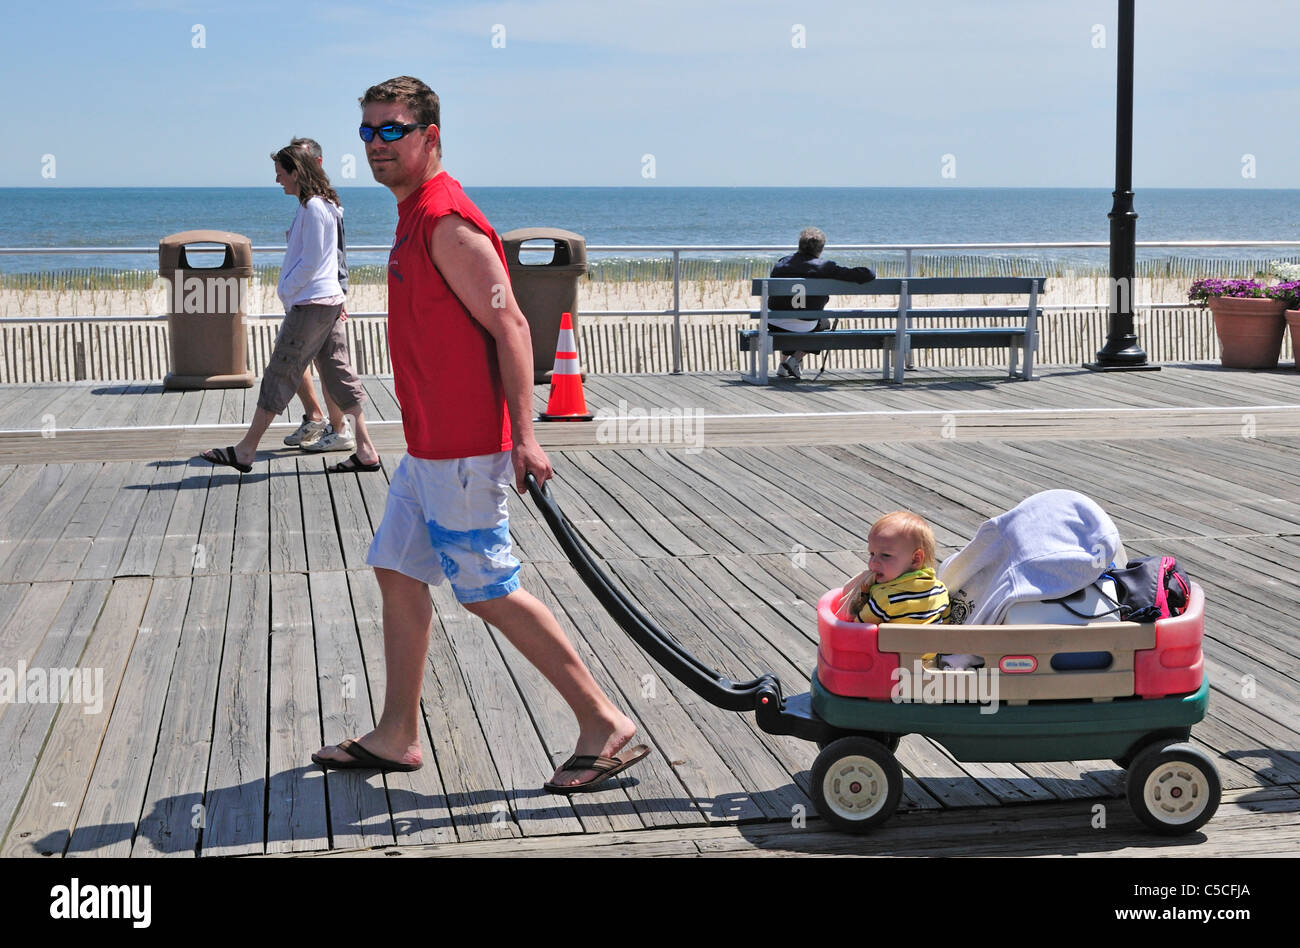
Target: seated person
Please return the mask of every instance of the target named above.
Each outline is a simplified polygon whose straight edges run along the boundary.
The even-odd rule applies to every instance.
[[[807,227],[800,233],[797,252],[780,259],[771,271],[770,277],[832,279],[863,283],[875,280],[875,273],[868,267],[843,267],[830,260],[820,258],[826,242],[825,234],[817,227]],[[825,318],[809,319],[776,319],[769,317],[769,328],[776,332],[811,332],[828,330],[831,324]],[[792,377],[797,381],[802,379],[800,364],[804,354],[818,354],[818,350],[807,352],[781,351],[784,358],[778,369],[778,377]],[[820,312],[828,304],[829,296],[805,296],[802,309]],[[770,297],[769,310],[791,311],[796,309],[793,297]]]
[[[878,518],[868,534],[869,568],[844,585],[839,613],[842,618],[877,624],[888,622],[926,624],[948,621],[951,617],[948,590],[935,574],[935,540],[932,530],[922,517],[909,511],[896,511]],[[983,664],[977,655],[939,655],[939,668],[972,668]]]
[[[926,624],[945,620],[950,609],[947,588],[936,579],[934,554],[935,544],[933,532],[923,518],[909,511],[896,511],[880,517],[870,529],[868,536],[869,567],[844,586],[842,603],[848,603],[847,612],[854,620],[873,623],[900,622]]]

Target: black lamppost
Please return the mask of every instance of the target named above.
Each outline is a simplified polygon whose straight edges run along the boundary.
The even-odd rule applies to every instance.
[[[1133,208],[1132,171],[1133,80],[1135,0],[1119,0],[1116,132],[1116,180],[1112,208],[1108,216],[1110,223],[1109,271],[1111,283],[1107,338],[1094,363],[1085,363],[1086,368],[1104,371],[1129,370],[1159,370],[1158,366],[1151,365],[1135,334],[1133,308],[1133,291],[1136,266],[1136,213]]]

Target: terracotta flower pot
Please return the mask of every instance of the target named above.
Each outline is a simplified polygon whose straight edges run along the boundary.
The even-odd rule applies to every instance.
[[[1224,297],[1212,297],[1207,303],[1213,315],[1220,348],[1221,364],[1226,367],[1252,369],[1268,369],[1277,367],[1287,323],[1283,316],[1286,304],[1283,299]]]
[[[1295,368],[1300,369],[1300,309],[1294,310],[1286,310],[1284,315],[1290,331],[1290,335],[1293,353],[1293,357],[1296,361]]]

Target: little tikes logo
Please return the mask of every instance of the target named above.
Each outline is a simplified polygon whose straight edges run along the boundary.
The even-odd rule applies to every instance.
[[[400,271],[400,261],[397,256],[397,252],[407,240],[410,235],[403,235],[397,239],[390,251],[388,266],[388,271],[389,275],[394,277],[400,282],[404,281],[403,275]]]
[[[999,667],[1002,672],[1008,674],[1025,674],[1034,672],[1037,667],[1037,660],[1032,656],[1004,656],[999,663]]]

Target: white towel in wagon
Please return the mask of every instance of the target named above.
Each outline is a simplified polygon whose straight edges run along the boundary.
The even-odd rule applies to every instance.
[[[1005,620],[1008,611],[1015,603],[1064,597],[1093,583],[1115,562],[1123,562],[1124,555],[1119,533],[1110,517],[1093,501],[1077,491],[1051,490],[1030,496],[1011,510],[985,522],[967,546],[942,562],[937,577],[948,587],[955,603],[965,603],[967,615],[959,620],[969,624],[999,624]]]

